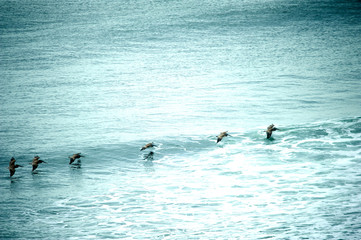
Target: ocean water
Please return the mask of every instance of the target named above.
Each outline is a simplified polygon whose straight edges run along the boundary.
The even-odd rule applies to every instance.
[[[208,1],[180,0],[90,1],[0,0],[0,239],[302,239],[360,239],[361,229],[361,2],[354,0],[311,0],[297,1],[275,0],[232,0]],[[12,156],[23,166],[10,179],[7,167]],[[36,154],[46,161],[33,174],[29,163]],[[69,165],[69,156],[80,151],[85,157],[74,165]],[[279,129],[267,140],[264,130],[273,122]],[[224,130],[231,134],[216,145],[216,136]],[[158,146],[140,152],[141,146],[152,141]],[[145,157],[151,151],[155,152],[152,160]]]

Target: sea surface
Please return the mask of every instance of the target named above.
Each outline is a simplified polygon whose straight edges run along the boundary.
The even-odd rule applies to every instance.
[[[356,0],[133,0],[88,0],[0,0],[0,239],[298,239],[361,239],[361,2]],[[12,156],[21,166],[11,178],[7,167]],[[45,161],[33,173],[29,164],[36,154]],[[264,131],[271,123],[279,129],[268,140]],[[68,156],[79,152],[85,156],[70,166]],[[216,145],[216,135],[227,130],[230,135]],[[156,147],[140,151],[141,146],[153,141]]]

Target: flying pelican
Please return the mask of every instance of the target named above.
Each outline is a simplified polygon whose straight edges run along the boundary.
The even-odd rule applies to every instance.
[[[267,134],[267,138],[268,140],[271,136],[273,131],[279,130],[281,130],[275,127],[274,128],[274,124],[270,124],[272,125],[268,126],[267,130],[265,131]]]
[[[38,164],[42,163],[46,163],[46,162],[42,160],[41,161],[39,156],[35,156],[33,159],[32,164],[32,170],[33,172],[36,168],[37,170]]]
[[[82,153],[77,153],[75,154],[71,155],[73,156],[69,156],[70,161],[69,164],[72,164],[75,160],[80,158],[81,157],[85,157],[83,155],[79,155]]]
[[[12,157],[9,163],[9,167],[8,168],[10,172],[10,177],[14,175],[15,173],[15,169],[19,167],[23,167],[23,166],[15,164],[16,161],[14,157]]]
[[[149,143],[143,146],[140,150],[141,151],[142,151],[148,148],[155,147],[156,145],[152,142],[153,143]]]
[[[224,137],[229,136],[228,132],[227,134],[228,131],[224,131],[226,132],[221,132],[217,137],[217,143],[221,141],[223,138]]]

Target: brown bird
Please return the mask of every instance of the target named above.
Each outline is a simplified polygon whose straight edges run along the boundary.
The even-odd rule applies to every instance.
[[[228,132],[227,134],[228,131],[224,131],[226,132],[221,132],[217,137],[217,143],[221,141],[224,137],[229,136]]]
[[[23,167],[23,166],[15,164],[16,161],[14,157],[12,157],[9,163],[9,168],[8,166],[10,173],[10,177],[14,175],[15,173],[15,169],[19,167]]]
[[[85,157],[79,154],[82,154],[80,153],[76,153],[76,154],[71,155],[73,156],[69,156],[70,161],[69,164],[72,164],[75,160],[80,158],[81,157]]]
[[[268,126],[267,130],[265,131],[267,134],[267,139],[269,139],[272,135],[273,131],[279,130],[281,130],[275,127],[274,128],[274,124],[270,124],[272,125]]]
[[[141,151],[142,151],[148,148],[155,147],[156,145],[152,142],[153,143],[149,143],[143,146],[140,150]]]
[[[33,159],[32,164],[32,170],[33,172],[36,168],[37,170],[38,164],[42,163],[46,163],[46,162],[42,160],[41,161],[39,156],[35,156]]]

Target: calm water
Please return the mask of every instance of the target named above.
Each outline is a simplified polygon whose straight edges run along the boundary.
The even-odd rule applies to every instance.
[[[0,0],[0,238],[75,239],[105,239],[109,238],[148,239],[359,239],[361,234],[361,1],[335,1],[237,0],[203,2],[194,0],[164,1],[97,1]],[[154,160],[143,159],[149,151],[140,152],[140,147],[149,142],[155,142]],[[10,179],[7,167],[12,156],[23,166]],[[68,156],[78,151],[85,155],[80,164],[69,167]],[[33,174],[29,163],[36,154],[49,163],[41,165]],[[281,129],[267,141],[264,131],[271,122]],[[215,145],[216,135],[227,129],[231,135]]]

